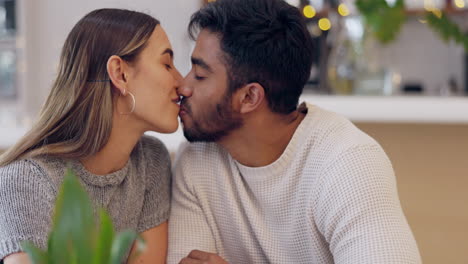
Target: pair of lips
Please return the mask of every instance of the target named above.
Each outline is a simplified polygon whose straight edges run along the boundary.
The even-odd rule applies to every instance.
[[[173,102],[179,105],[180,105],[181,100],[181,96],[179,96],[177,97],[172,99]]]
[[[190,113],[189,109],[186,105],[186,104],[185,100],[182,99],[179,104],[180,106],[179,116],[186,115]]]
[[[172,101],[178,105],[179,105],[180,108],[179,115],[183,115],[188,113],[187,108],[185,106],[180,103],[182,103],[182,99],[183,97],[181,96],[176,97],[178,98],[173,98]]]

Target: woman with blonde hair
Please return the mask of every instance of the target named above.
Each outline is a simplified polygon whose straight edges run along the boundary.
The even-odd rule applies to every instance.
[[[67,166],[71,166],[90,196],[95,208],[103,207],[109,212],[117,231],[132,229],[140,232],[147,243],[148,250],[134,260],[139,263],[164,263],[167,249],[167,224],[170,202],[170,159],[167,149],[158,139],[142,135],[147,131],[171,133],[178,129],[179,97],[176,91],[182,78],[173,65],[173,52],[168,37],[156,19],[143,13],[118,9],[99,9],[88,14],[77,23],[67,37],[61,55],[58,75],[38,120],[33,127],[19,142],[0,157],[0,258],[5,264],[30,263],[27,255],[21,250],[20,242],[27,240],[44,249],[46,245],[55,200]]]

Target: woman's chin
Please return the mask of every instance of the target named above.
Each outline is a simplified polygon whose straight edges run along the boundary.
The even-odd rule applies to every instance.
[[[179,123],[177,122],[176,121],[175,125],[174,125],[169,129],[168,130],[166,133],[173,133],[177,131],[179,126]]]
[[[159,133],[168,134],[176,132],[179,126],[179,122],[177,120],[176,122],[169,124],[161,125],[157,126],[153,126],[152,131]]]

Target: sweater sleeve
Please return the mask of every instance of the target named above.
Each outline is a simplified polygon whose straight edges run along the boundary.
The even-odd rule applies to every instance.
[[[145,160],[147,169],[145,177],[146,185],[143,206],[138,226],[137,231],[141,233],[159,225],[168,220],[170,209],[170,189],[172,173],[171,172],[171,160],[167,149],[162,142],[155,138],[147,136],[144,136],[142,141],[145,154]]]
[[[187,256],[191,251],[195,249],[212,253],[217,253],[213,236],[197,198],[194,188],[191,182],[191,178],[196,176],[197,172],[189,170],[197,166],[189,166],[197,161],[193,158],[188,146],[182,146],[174,167],[174,176],[172,188],[172,205],[169,223],[169,244],[167,264],[179,263],[181,259]]]
[[[45,249],[47,244],[47,239],[51,224],[51,220],[55,196],[52,187],[43,173],[33,162],[26,160],[21,160],[0,168],[0,252],[0,260],[11,254],[22,251],[20,243],[28,240],[40,248]]]
[[[392,166],[386,155],[378,144],[369,144],[348,149],[326,168],[322,175],[317,200],[316,206],[313,210],[318,228],[328,243],[335,262],[339,264],[350,263],[370,264],[375,263],[385,264],[396,263],[400,264],[421,263],[419,252],[414,238],[402,210],[398,196],[395,178]]]

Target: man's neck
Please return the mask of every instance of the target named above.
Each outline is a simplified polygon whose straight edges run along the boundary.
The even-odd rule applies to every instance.
[[[255,115],[246,120],[243,127],[224,138],[217,143],[225,148],[235,160],[246,166],[253,167],[260,167],[269,165],[278,159],[282,154],[288,145],[298,127],[305,116],[305,114],[295,110],[293,113],[286,115],[281,115],[269,113]]]

